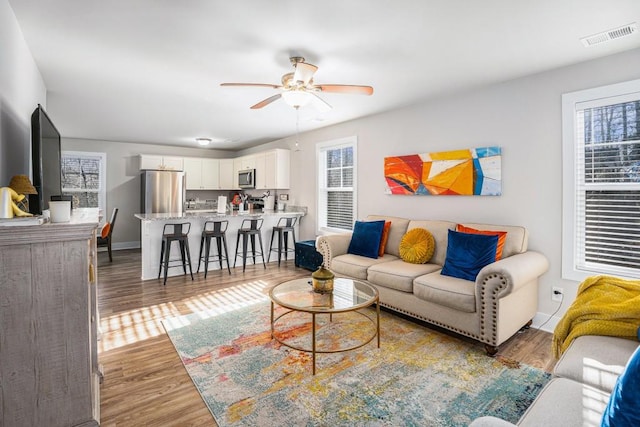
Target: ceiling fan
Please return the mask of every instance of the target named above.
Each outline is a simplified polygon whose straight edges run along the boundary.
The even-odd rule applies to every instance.
[[[305,62],[305,58],[301,57],[291,57],[290,61],[296,71],[282,75],[282,85],[255,83],[221,83],[221,86],[238,86],[267,87],[279,90],[282,92],[265,99],[250,107],[252,109],[260,109],[281,98],[288,104],[297,109],[302,106],[310,103],[316,107],[319,111],[329,111],[332,107],[316,94],[320,92],[370,95],[374,92],[372,86],[354,85],[326,84],[314,84],[313,77],[319,67]]]

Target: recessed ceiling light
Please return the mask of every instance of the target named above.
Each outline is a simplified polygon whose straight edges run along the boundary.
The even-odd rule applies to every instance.
[[[209,138],[196,138],[197,143],[201,146],[206,146],[210,144],[212,140]]]

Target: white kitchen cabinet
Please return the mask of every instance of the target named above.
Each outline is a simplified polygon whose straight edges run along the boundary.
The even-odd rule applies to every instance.
[[[256,154],[253,156],[256,173],[256,189],[290,189],[290,151],[283,149],[276,149]]]
[[[142,170],[148,169],[153,170],[173,170],[182,171],[184,167],[183,162],[183,158],[181,157],[170,156],[152,155],[140,154],[139,169]]]
[[[248,156],[244,156],[240,158],[241,162],[241,165],[240,170],[255,169],[256,169],[256,156],[254,155],[250,155]]]
[[[234,168],[234,159],[219,159],[219,183],[220,189],[233,189],[237,188],[237,172]]]
[[[221,188],[219,184],[219,159],[202,159],[202,174],[201,176],[203,189],[211,189],[216,190]]]
[[[216,190],[220,189],[219,182],[219,159],[184,158],[184,168],[186,175],[186,190]]]
[[[262,153],[264,156],[264,161],[262,173],[264,177],[264,189],[290,189],[290,151],[283,149],[275,149]]]

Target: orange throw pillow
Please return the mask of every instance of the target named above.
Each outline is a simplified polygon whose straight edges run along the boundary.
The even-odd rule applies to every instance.
[[[101,237],[105,239],[107,238],[110,230],[110,223],[107,222],[103,227],[101,233]]]
[[[507,232],[502,231],[484,230],[479,230],[459,224],[458,223],[456,231],[466,233],[473,234],[496,235],[498,236],[498,240],[495,260],[497,261],[501,259],[505,243]]]
[[[389,236],[389,232],[391,223],[390,221],[386,221],[384,225],[383,231],[379,247],[379,257],[382,257],[384,254],[387,242]]]

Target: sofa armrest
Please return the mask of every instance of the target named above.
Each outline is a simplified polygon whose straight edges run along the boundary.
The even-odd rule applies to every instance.
[[[535,280],[547,271],[549,267],[549,263],[546,257],[540,253],[532,251],[523,252],[500,260],[486,266],[480,271],[476,279],[476,290],[477,296],[481,298],[488,295],[495,295],[498,299],[516,291],[523,286]]]
[[[316,250],[322,255],[325,268],[331,268],[331,264],[332,258],[341,255],[346,254],[351,240],[352,233],[342,233],[319,236],[316,240]]]
[[[489,416],[486,416],[475,419],[468,427],[511,427],[516,425],[509,422],[495,417]]]
[[[549,264],[547,258],[538,252],[528,251],[502,259],[483,268],[479,273],[476,279],[475,287],[477,310],[480,315],[480,335],[483,342],[492,348],[488,352],[497,351],[497,347],[533,319],[537,310],[538,286],[538,278],[548,270]]]

